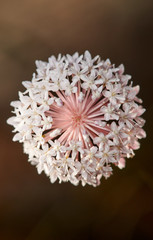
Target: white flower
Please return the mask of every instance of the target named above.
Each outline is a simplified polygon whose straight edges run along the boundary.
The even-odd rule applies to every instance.
[[[60,183],[61,181],[62,183],[62,173],[59,167],[59,165],[56,159],[54,158],[53,157],[49,163],[48,162],[49,175],[51,183],[54,183],[58,178]]]
[[[99,58],[99,56],[98,55],[92,59],[91,55],[89,51],[85,51],[84,58],[85,58],[84,62],[83,60],[81,61],[82,65],[83,69],[84,68],[88,67],[89,70],[92,69],[100,67],[102,64],[102,62],[99,63],[94,65],[94,64]]]
[[[120,82],[119,81],[119,79],[114,75],[113,74],[113,69],[104,70],[103,68],[99,70],[97,74],[99,77],[100,75],[100,83],[101,83],[105,86],[110,83]]]
[[[77,60],[77,63],[74,62],[72,67],[70,68],[69,73],[70,77],[72,74],[72,86],[75,86],[76,83],[79,82],[82,77],[86,76],[86,74],[84,74],[88,71],[88,67],[81,69],[81,65],[79,63],[82,58],[81,56],[81,58],[78,62]]]
[[[103,86],[100,86],[100,87],[96,89],[98,90],[92,91],[92,99],[96,99],[100,97],[102,92]]]
[[[59,141],[58,140],[54,140],[56,141],[54,142],[50,140],[49,142],[51,146],[50,152],[51,156],[56,156],[58,160],[60,158],[60,154],[61,152],[65,152],[66,151],[66,147],[61,145]]]
[[[104,147],[102,152],[101,153],[102,162],[107,163],[107,164],[113,162],[111,163],[117,162],[117,161],[115,157],[116,151],[114,148],[112,151],[108,145],[104,145],[106,146]]]
[[[87,157],[83,158],[87,160],[88,158],[91,162],[94,160],[92,159],[99,156],[98,152],[97,154],[98,148],[93,146],[93,148],[92,146],[89,150],[85,149],[86,156]]]
[[[96,75],[95,76],[95,71],[91,71],[91,74],[88,76],[82,75],[81,79],[85,82],[81,84],[81,87],[84,89],[88,89],[89,88],[93,90],[96,90],[97,88],[95,79]]]
[[[108,98],[109,98],[111,104],[112,103],[114,105],[116,105],[119,101],[119,103],[123,103],[125,99],[125,98],[122,93],[121,84],[117,84],[113,85],[109,83],[108,85],[107,83],[107,89],[109,90],[104,91],[104,96]]]
[[[117,105],[116,107],[110,104],[106,105],[108,106],[102,106],[101,109],[100,109],[103,114],[104,112],[104,119],[107,121],[111,119],[112,121],[112,119],[117,120],[119,119],[119,115],[118,115],[115,113],[119,111],[115,111],[115,108],[117,108]]]
[[[76,142],[72,140],[70,143],[70,147],[69,145],[68,150],[72,151],[72,159],[75,159],[77,155],[77,154],[79,151],[82,155],[84,152],[82,148],[82,142],[79,142],[81,141]]]
[[[53,120],[51,116],[46,117],[45,115],[42,115],[41,125],[43,126],[43,130],[46,130],[51,128],[52,126],[52,122]]]
[[[124,125],[125,124],[120,124],[118,127],[115,122],[112,122],[111,125],[111,131],[108,135],[108,137],[113,139],[115,143],[119,143],[121,139],[123,139],[127,137],[127,134],[123,131]]]
[[[102,133],[100,133],[99,136],[94,138],[93,140],[95,144],[99,144],[99,151],[102,151],[104,147],[104,146],[109,145],[110,146],[114,145],[112,141],[110,140],[109,135],[105,135]]]
[[[57,161],[59,165],[60,170],[62,174],[61,178],[63,182],[64,181],[69,181],[70,179],[75,182],[75,186],[78,182],[77,180],[76,182],[75,173],[76,175],[75,170],[74,164],[75,164],[73,159],[72,158],[68,158],[65,154],[64,157],[59,159],[58,161],[57,159]]]
[[[64,80],[66,81],[62,81],[61,84],[61,89],[64,90],[65,90],[65,94],[68,96],[72,94],[70,93],[76,93],[77,91],[77,87],[72,85],[73,84],[70,84],[69,80]]]
[[[43,130],[41,128],[35,127],[34,126],[33,130],[35,134],[33,138],[34,142],[38,143],[37,144],[38,149],[40,146],[41,145],[45,143],[45,141],[43,137]]]
[[[83,186],[85,186],[86,183],[91,184],[94,186],[96,185],[96,166],[94,162],[88,161],[88,160],[83,158],[81,161],[82,162],[78,162],[75,164],[77,171],[78,178],[81,180]]]
[[[13,113],[15,117],[10,117],[6,122],[14,127],[14,133],[13,141],[18,141],[23,143],[23,152],[29,155],[28,161],[37,168],[38,173],[44,172],[53,184],[58,179],[60,183],[68,181],[77,186],[80,181],[83,186],[87,184],[94,186],[99,185],[102,177],[107,178],[111,176],[113,170],[112,164],[121,168],[125,167],[125,159],[134,156],[134,151],[140,147],[139,139],[146,137],[146,133],[142,128],[145,122],[141,116],[145,110],[141,105],[142,100],[137,97],[139,90],[139,86],[133,87],[132,82],[128,83],[131,77],[128,75],[124,75],[124,66],[115,67],[109,59],[101,60],[99,56],[93,58],[88,50],[85,53],[79,56],[78,51],[72,55],[67,54],[66,56],[58,55],[58,57],[52,56],[48,59],[48,62],[36,61],[37,70],[32,76],[32,80],[22,82],[23,86],[26,88],[24,92],[19,92],[19,101],[11,101],[11,105],[14,109]]]

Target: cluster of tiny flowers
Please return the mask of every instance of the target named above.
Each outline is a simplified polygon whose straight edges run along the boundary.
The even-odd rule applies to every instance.
[[[105,61],[98,56],[92,58],[90,52],[86,51],[82,56],[76,52],[73,56],[68,55],[64,56],[58,55],[58,57],[52,56],[48,59],[48,62],[36,61],[37,71],[33,76],[31,81],[24,81],[23,85],[26,89],[23,93],[19,91],[19,101],[10,102],[14,109],[13,113],[16,115],[7,120],[8,124],[13,125],[15,134],[12,140],[23,143],[25,153],[29,155],[29,162],[36,166],[39,174],[44,171],[53,184],[57,179],[61,182],[69,181],[76,186],[80,181],[83,186],[87,184],[95,186],[99,185],[102,176],[107,179],[112,173],[112,165],[116,165],[121,169],[125,167],[125,157],[130,158],[134,156],[134,150],[138,149],[140,145],[138,140],[146,136],[145,132],[142,128],[145,122],[140,116],[144,113],[145,109],[141,106],[142,100],[137,97],[139,90],[139,86],[133,86],[130,80],[132,76],[124,74],[124,67],[122,64],[118,67],[111,63],[109,59]]]

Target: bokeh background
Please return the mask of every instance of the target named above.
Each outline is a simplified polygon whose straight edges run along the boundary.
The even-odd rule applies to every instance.
[[[147,0],[19,0],[0,0],[0,240],[30,240],[41,239],[59,240],[67,239],[78,240],[124,239],[153,239],[153,155],[152,150],[153,124],[153,0]],[[87,48],[94,56],[98,54],[104,59],[109,58],[117,65],[124,63],[127,73],[133,76],[134,85],[138,84],[142,87],[139,95],[144,101],[144,106],[147,110],[144,116],[147,122],[145,126],[147,133],[147,138],[141,141],[141,147],[134,158],[128,160],[126,168],[122,171],[114,167],[114,175],[106,181],[102,178],[102,183],[99,187],[81,186],[76,187],[68,183],[58,184],[60,183],[50,184],[49,180],[44,174],[38,175],[35,168],[27,162],[27,156],[23,154],[21,144],[12,142],[13,135],[11,126],[6,125],[6,119],[11,116],[10,101],[18,99],[18,90],[23,91],[22,81],[31,79],[32,74],[35,70],[35,59],[47,61],[49,55],[66,54],[72,54],[77,50],[81,55]]]

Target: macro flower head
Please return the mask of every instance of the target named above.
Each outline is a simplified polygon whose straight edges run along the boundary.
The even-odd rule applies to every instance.
[[[11,101],[11,106],[14,107],[14,116],[9,118],[7,122],[14,127],[15,134],[12,141],[23,142],[24,152],[30,156],[28,160],[31,164],[36,165],[39,174],[44,171],[52,183],[58,180],[61,182],[69,181],[76,186],[80,181],[83,186],[87,184],[95,186],[99,185],[102,177],[107,178],[111,176],[113,170],[112,167],[117,166],[121,169],[125,167],[126,158],[134,157],[134,151],[140,147],[139,139],[144,138],[146,135],[143,128],[145,121],[141,116],[145,110],[141,105],[142,100],[137,97],[139,90],[139,86],[133,86],[130,75],[124,74],[124,68],[123,64],[117,67],[108,60],[101,60],[100,56],[92,57],[88,50],[82,55],[76,54],[63,56],[59,53],[58,57],[52,56],[48,59],[48,62],[36,61],[36,73],[34,73],[31,81],[24,81],[22,85],[26,88],[24,92],[19,92],[19,101]]]

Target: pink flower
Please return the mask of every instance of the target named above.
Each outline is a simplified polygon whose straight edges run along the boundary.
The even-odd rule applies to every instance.
[[[125,167],[125,158],[133,157],[135,148],[138,149],[140,145],[137,140],[146,136],[145,132],[142,128],[145,122],[141,116],[145,110],[139,104],[143,101],[137,97],[139,90],[139,86],[132,87],[132,83],[127,84],[131,77],[128,75],[124,75],[124,66],[120,65],[117,69],[109,60],[101,61],[99,55],[92,59],[90,52],[86,51],[85,54],[80,56],[77,52],[72,56],[68,55],[64,56],[59,55],[57,59],[53,56],[50,57],[48,62],[36,61],[37,69],[31,81],[24,81],[23,84],[26,89],[23,93],[19,92],[19,101],[14,101],[10,104],[14,107],[14,112],[15,116],[8,119],[8,124],[13,125],[15,134],[12,140],[22,142],[24,146],[24,152],[29,155],[29,161],[36,166],[39,174],[43,171],[50,179],[52,183],[59,179],[59,182],[69,181],[76,186],[81,180],[82,185],[89,184],[95,186],[99,185],[102,175],[107,179],[112,173],[112,164],[121,168]]]

